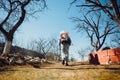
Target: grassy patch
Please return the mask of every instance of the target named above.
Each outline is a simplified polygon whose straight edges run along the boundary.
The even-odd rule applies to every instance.
[[[119,74],[120,76],[120,65],[116,66],[118,65],[112,65],[108,66],[102,65],[103,66],[99,65],[98,66],[92,65],[80,65],[74,66],[76,65],[66,66],[68,67],[64,66],[63,66],[58,63],[59,64],[52,64],[46,67],[45,66],[39,69],[31,67],[18,67],[8,68],[4,68],[4,70],[1,69],[0,76],[0,80],[117,80],[120,78]]]

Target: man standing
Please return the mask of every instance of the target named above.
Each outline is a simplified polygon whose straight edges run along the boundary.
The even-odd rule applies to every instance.
[[[59,46],[61,51],[62,62],[63,66],[65,64],[67,66],[68,66],[68,62],[69,54],[69,47],[71,44],[71,40],[69,36],[67,31],[61,31],[60,34],[59,42]]]

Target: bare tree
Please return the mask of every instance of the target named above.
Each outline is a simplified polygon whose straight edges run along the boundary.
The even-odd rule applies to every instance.
[[[60,59],[59,49],[58,45],[58,41],[54,38],[53,37],[50,41],[51,49],[50,48],[50,53],[52,53],[54,57],[54,61],[59,61]]]
[[[115,34],[112,39],[111,42],[111,46],[114,47],[120,47],[120,32],[119,34]]]
[[[58,46],[58,42],[55,38],[49,39],[40,38],[37,40],[32,40],[29,44],[27,48],[31,50],[36,51],[44,55],[46,59],[57,61],[61,60],[60,59],[59,49]]]
[[[71,61],[73,62],[77,60],[73,57],[71,57],[70,60]]]
[[[38,38],[40,39],[31,41],[30,45],[28,45],[28,47],[29,49],[37,52],[44,55],[46,59],[47,59],[46,55],[50,52],[51,46],[51,45],[50,41],[43,38]]]
[[[0,31],[0,43],[3,43],[4,41],[4,37]]]
[[[75,6],[80,7],[89,8],[88,13],[93,12],[97,11],[95,12],[97,12],[101,10],[110,18],[116,22],[118,23],[119,29],[120,27],[120,0],[76,0],[72,0],[71,4],[81,2],[77,5]],[[82,2],[84,1],[84,3]]]
[[[4,15],[0,16],[0,30],[4,35],[6,40],[5,45],[3,52],[3,54],[1,55],[7,54],[11,51],[10,50],[12,43],[15,31],[18,29],[25,19],[27,15],[27,14],[32,15],[36,13],[37,12],[39,12],[45,8],[46,6],[45,0],[0,0],[0,13]]]
[[[50,43],[49,41],[41,38],[40,37],[38,41],[36,41],[37,51],[44,54],[45,55],[49,52],[51,48]]]
[[[73,18],[73,21],[77,22],[77,28],[80,32],[84,31],[87,35],[90,40],[91,46],[97,51],[102,47],[105,42],[106,39],[108,35],[116,33],[120,33],[119,32],[113,21],[108,20],[108,21],[101,22],[101,15],[100,14],[96,16],[98,17],[96,19],[94,16],[94,19],[90,18],[88,18],[85,16],[84,15],[84,19],[77,18]]]
[[[85,61],[84,60],[84,56],[85,57],[84,51],[78,51],[78,55],[79,54],[81,58],[81,62]]]
[[[90,54],[88,53],[92,53],[94,51],[92,47],[87,47],[83,49],[80,49],[78,52],[78,53],[81,58],[81,62],[84,62],[84,58]]]
[[[37,45],[35,40],[31,40],[27,45],[27,49],[34,51],[38,51],[35,49],[37,49]]]

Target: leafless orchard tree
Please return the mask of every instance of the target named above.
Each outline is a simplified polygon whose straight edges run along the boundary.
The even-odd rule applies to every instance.
[[[29,43],[28,48],[31,50],[36,51],[45,55],[50,51],[51,46],[50,45],[50,41],[43,38],[39,38],[38,40],[33,40]]]
[[[53,38],[51,39],[46,40],[41,38],[37,41],[36,40],[37,51],[39,51],[39,52],[44,54],[47,60],[49,57],[49,60],[51,55],[51,60],[58,60],[60,56],[59,57],[58,50],[59,50],[58,47],[57,40]]]
[[[53,53],[54,59],[54,61],[59,61],[60,59],[59,49],[58,44],[58,40],[57,40],[54,38],[53,37],[50,41],[51,49],[50,48],[50,53]]]
[[[76,7],[80,7],[89,8],[88,13],[93,12],[97,12],[101,10],[105,13],[108,17],[116,22],[117,22],[117,23],[119,27],[120,30],[120,0],[72,0],[71,4],[77,3],[79,5],[76,5]],[[84,2],[84,3],[81,2],[85,1]]]
[[[2,55],[7,54],[11,51],[10,50],[12,43],[15,31],[19,28],[24,21],[27,15],[33,15],[37,12],[41,12],[46,6],[46,4],[45,0],[0,0],[0,15],[1,13],[0,20],[0,30],[4,36],[6,41],[5,43],[5,47],[4,48],[3,53]]]
[[[47,60],[49,58],[51,60],[59,60],[60,56],[58,53],[59,48],[58,47],[58,41],[55,39],[54,38],[50,39],[39,38],[38,40],[34,40],[29,43],[28,48],[28,49],[39,52],[39,53],[43,54],[46,58]]]
[[[87,55],[88,57],[88,54],[94,51],[92,47],[87,47],[84,49],[80,49],[78,52],[78,53],[81,58],[81,62],[84,62],[84,59]]]
[[[81,62],[85,61],[84,60],[85,55],[85,51],[78,51],[78,55],[79,54],[81,58]]]
[[[37,46],[37,51],[41,52],[42,53],[46,56],[46,54],[50,51],[51,47],[50,42],[51,41],[47,40],[41,38],[37,41],[39,42],[36,42]]]
[[[31,41],[27,43],[27,47],[26,47],[28,50],[37,51],[36,49],[37,49],[36,45],[36,41],[35,40],[31,40]]]
[[[101,48],[105,42],[107,37],[109,37],[107,36],[115,33],[119,33],[119,30],[117,28],[119,27],[116,27],[114,22],[109,20],[107,21],[102,22],[104,21],[101,22],[102,18],[101,14],[97,14],[97,15],[96,19],[95,17],[91,18],[89,16],[89,18],[85,16],[84,15],[84,19],[77,18],[73,18],[72,17],[73,21],[77,22],[77,24],[76,28],[81,32],[85,32],[90,40],[91,45],[97,52],[100,48],[101,50]]]

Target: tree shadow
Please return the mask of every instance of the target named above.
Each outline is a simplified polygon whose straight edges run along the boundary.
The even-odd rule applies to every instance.
[[[5,67],[4,67],[0,67],[0,73],[5,72],[10,72],[19,71],[11,68]]]
[[[65,67],[67,68],[63,67],[65,68],[59,68],[55,67],[57,68],[39,68],[42,69],[50,69],[48,70],[52,69],[65,70],[97,70],[95,69],[101,70],[99,69],[103,70],[104,69],[111,70],[115,73],[119,73],[120,75],[120,68],[103,68],[91,67],[87,67],[83,68],[85,67],[75,68],[71,68]]]

